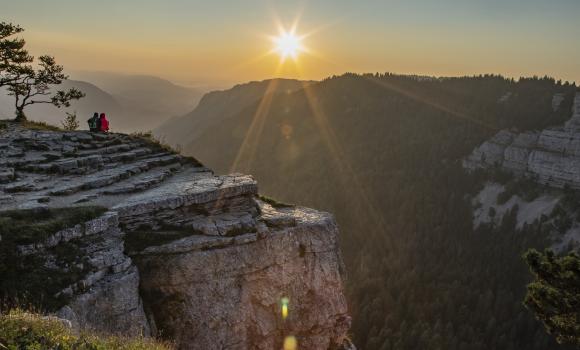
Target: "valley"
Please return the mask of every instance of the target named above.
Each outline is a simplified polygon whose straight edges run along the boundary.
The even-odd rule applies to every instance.
[[[490,208],[477,209],[485,185],[497,180],[500,187],[489,201],[496,202],[499,195],[508,189],[512,195],[528,198],[511,174],[495,175],[490,169],[470,172],[462,166],[482,143],[489,142],[501,129],[527,132],[562,125],[571,118],[576,86],[544,78],[530,78],[517,81],[495,76],[431,79],[411,76],[346,74],[313,84],[289,94],[281,93],[254,101],[250,106],[241,106],[236,114],[198,136],[194,133],[182,149],[222,173],[237,171],[253,173],[260,182],[265,193],[287,202],[319,207],[335,213],[341,229],[341,243],[348,271],[347,291],[352,312],[355,344],[364,349],[468,348],[473,349],[501,348],[532,349],[558,348],[523,306],[522,299],[529,276],[521,255],[527,248],[569,245],[564,231],[552,225],[557,218],[575,217],[577,208],[553,204],[541,206],[531,203],[524,226],[518,218],[517,202],[524,214],[524,201],[505,199],[510,206],[491,220],[485,218]],[[538,200],[563,197],[565,192],[552,194],[537,183]],[[560,103],[554,108],[554,96],[560,96]],[[473,220],[484,220],[475,226]]]

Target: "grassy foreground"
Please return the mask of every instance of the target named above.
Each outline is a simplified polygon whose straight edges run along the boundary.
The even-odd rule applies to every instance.
[[[18,310],[14,310],[0,316],[0,349],[19,350],[42,350],[47,349],[70,350],[103,350],[107,349],[130,350],[168,350],[173,347],[146,338],[132,338],[113,336],[100,336],[86,333],[79,335],[75,335],[70,328],[57,319]]]

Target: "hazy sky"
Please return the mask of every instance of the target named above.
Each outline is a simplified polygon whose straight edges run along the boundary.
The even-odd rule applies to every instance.
[[[483,73],[499,73],[512,76],[548,74],[561,79],[580,81],[580,0],[359,0],[275,1],[253,0],[228,1],[166,0],[0,0],[1,20],[18,23],[26,29],[24,35],[33,54],[50,53],[69,70],[101,70],[152,74],[183,83],[237,82],[267,78],[277,75],[315,79],[345,72],[392,72],[437,75],[457,75]],[[299,15],[300,19],[297,30],[299,34],[311,33],[302,43],[313,52],[300,54],[296,62],[288,60],[279,68],[280,58],[274,54],[266,55],[273,47],[267,36],[277,34],[277,20],[288,28]]]

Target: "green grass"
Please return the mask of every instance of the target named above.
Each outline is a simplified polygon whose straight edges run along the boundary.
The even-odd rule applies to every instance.
[[[13,123],[21,126],[25,128],[33,130],[56,131],[64,131],[60,127],[44,122],[35,121],[27,120],[20,122],[18,122],[13,119],[7,119],[3,120],[0,120],[0,129],[6,129],[9,123]]]
[[[151,131],[147,131],[145,132],[135,132],[129,135],[133,137],[138,138],[147,142],[159,149],[167,152],[179,154],[181,153],[181,146],[174,147],[165,142],[163,139],[157,138],[153,135]]]
[[[89,333],[74,334],[71,329],[57,319],[44,317],[38,314],[24,312],[20,310],[13,310],[8,313],[0,315],[0,349],[19,350],[41,350],[45,349],[72,350],[168,350],[173,348],[169,345],[141,337],[134,338],[115,336],[100,336]]]
[[[135,132],[130,134],[131,137],[137,138],[148,144],[148,146],[161,151],[177,154],[181,154],[182,150],[180,144],[174,147],[169,144],[162,138],[156,138],[150,130],[145,132]],[[183,158],[189,160],[193,164],[197,166],[204,166],[196,158],[188,156],[183,156]]]
[[[107,209],[102,207],[86,206],[77,206],[79,207],[61,208],[46,208],[19,210],[0,211],[0,235],[3,241],[7,240],[19,245],[28,244],[39,242],[59,231],[93,219],[103,214]]]
[[[60,127],[43,122],[33,121],[27,120],[23,122],[22,121],[22,126],[28,129],[34,130],[53,131],[64,131]]]

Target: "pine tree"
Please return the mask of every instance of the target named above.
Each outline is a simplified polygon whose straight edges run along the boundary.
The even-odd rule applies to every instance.
[[[17,34],[22,32],[24,30],[20,26],[12,24],[12,23],[0,22],[0,87],[5,86],[12,82],[16,81],[15,75],[17,75],[19,70],[24,68],[33,61],[33,57],[29,55],[27,50],[25,48],[25,42],[23,39],[13,37]]]
[[[525,306],[536,314],[537,318],[542,321],[548,333],[555,335],[558,342],[580,345],[580,257],[574,253],[558,258],[551,250],[546,250],[543,254],[535,250],[530,250],[523,256],[535,276],[535,280],[528,285],[528,291],[524,301]]]

